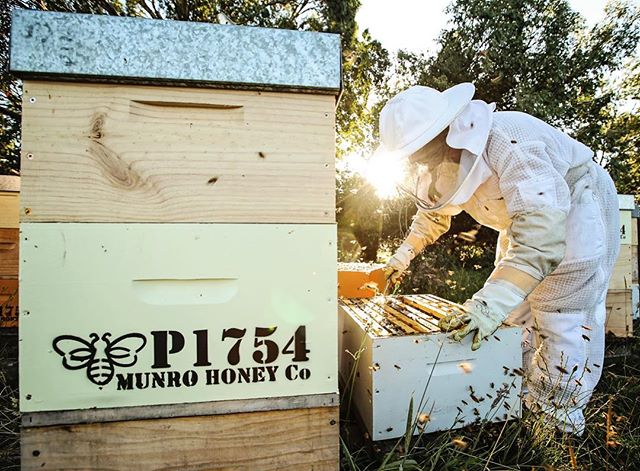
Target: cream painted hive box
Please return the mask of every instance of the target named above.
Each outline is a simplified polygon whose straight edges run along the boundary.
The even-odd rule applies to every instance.
[[[372,440],[380,440],[400,437],[405,434],[410,402],[413,398],[413,422],[418,421],[414,434],[459,428],[479,420],[502,421],[521,416],[520,394],[522,377],[521,327],[503,327],[477,351],[473,352],[470,347],[470,336],[460,343],[451,341],[437,326],[438,318],[447,314],[456,305],[431,295],[413,295],[408,296],[386,296],[386,304],[381,298],[341,300],[339,306],[341,336],[340,341],[340,371],[345,390],[342,401],[356,409]]]
[[[638,291],[638,212],[633,195],[618,195],[620,224],[620,252],[615,264],[609,284],[606,301],[607,316],[606,331],[618,337],[628,338],[633,336],[633,320],[638,317],[639,304]]]
[[[307,469],[336,469],[338,464],[338,389],[335,196],[335,108],[341,85],[341,56],[339,35],[247,27],[15,10],[12,19],[11,70],[24,79],[20,261],[20,403],[23,425],[23,467],[128,469],[134,462],[143,469]]]

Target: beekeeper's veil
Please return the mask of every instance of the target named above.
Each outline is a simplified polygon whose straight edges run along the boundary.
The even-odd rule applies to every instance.
[[[413,197],[420,208],[429,211],[436,211],[447,205],[460,204],[468,200],[478,186],[487,178],[489,173],[481,155],[486,144],[491,124],[491,117],[494,107],[478,100],[471,101],[475,90],[471,83],[462,83],[442,92],[428,87],[414,86],[393,97],[383,108],[380,118],[380,133],[382,142],[372,159],[392,159],[400,166],[405,166],[402,180],[397,182],[398,190]]]

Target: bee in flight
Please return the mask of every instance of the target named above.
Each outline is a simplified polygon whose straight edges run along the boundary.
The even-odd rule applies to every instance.
[[[97,333],[91,333],[88,341],[74,335],[63,335],[54,339],[53,348],[62,358],[63,365],[66,369],[75,370],[86,368],[87,378],[93,383],[101,387],[109,383],[115,374],[115,366],[124,367],[133,366],[137,361],[137,354],[146,346],[146,338],[142,334],[132,333],[121,336],[112,341],[111,334],[107,332],[100,337]]]

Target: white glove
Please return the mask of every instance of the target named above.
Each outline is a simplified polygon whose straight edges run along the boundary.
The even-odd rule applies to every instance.
[[[403,243],[397,250],[388,262],[384,269],[385,279],[387,280],[387,284],[395,284],[399,282],[403,274],[409,266],[412,260],[415,256],[415,251],[409,244]]]
[[[462,311],[445,317],[439,321],[439,327],[444,331],[455,331],[451,337],[454,341],[460,341],[471,333],[475,332],[472,342],[472,350],[480,349],[481,341],[485,340],[497,330],[511,311],[524,301],[526,294],[511,283],[499,279],[499,281],[488,281],[484,287],[462,305]]]

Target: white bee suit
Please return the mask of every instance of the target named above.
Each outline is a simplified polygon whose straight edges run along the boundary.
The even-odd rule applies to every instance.
[[[504,279],[522,295],[502,303],[511,314],[508,321],[524,325],[529,333],[523,344],[528,392],[524,401],[532,410],[542,410],[557,419],[558,426],[569,432],[582,433],[584,426],[583,410],[600,377],[604,351],[605,297],[609,279],[619,250],[617,195],[612,180],[604,170],[592,161],[593,151],[560,131],[529,115],[517,112],[494,112],[487,103],[475,101],[469,105],[476,108],[476,119],[490,119],[490,128],[463,121],[465,112],[451,124],[447,142],[474,154],[479,161],[456,198],[436,213],[419,210],[403,245],[406,253],[415,255],[449,229],[450,217],[464,210],[478,222],[499,232],[495,269],[484,287],[474,296],[480,299]],[[477,148],[477,142],[486,142],[481,151]]]

